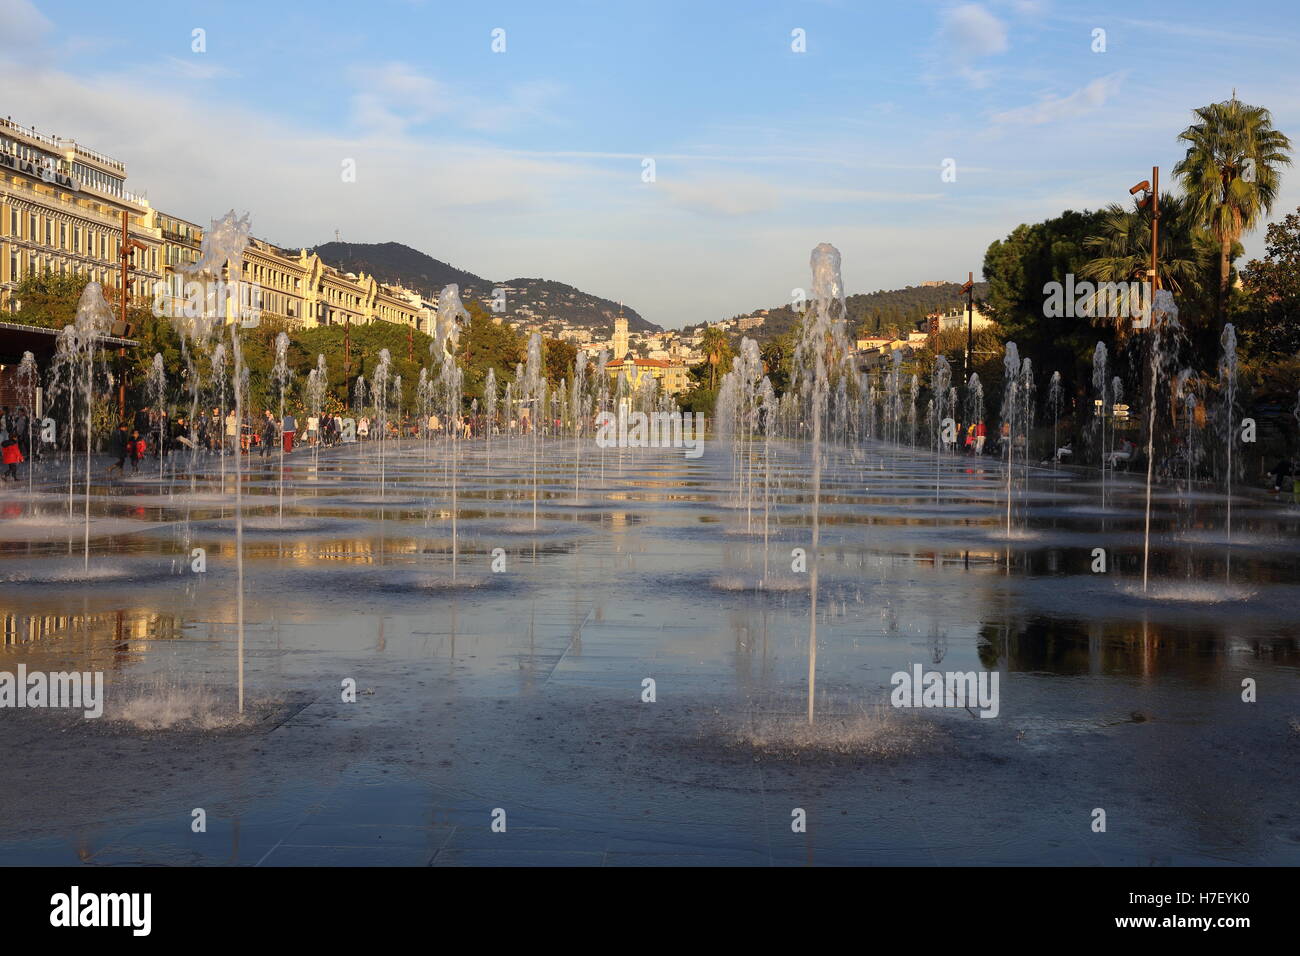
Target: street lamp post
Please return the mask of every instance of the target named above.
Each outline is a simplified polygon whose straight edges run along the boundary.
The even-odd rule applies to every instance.
[[[123,209],[121,218],[120,265],[120,332],[123,337],[127,337],[131,331],[127,318],[127,312],[129,297],[129,274],[134,270],[133,255],[136,249],[144,250],[146,245],[129,237],[129,213]],[[118,386],[119,420],[125,420],[125,369],[126,347],[121,345],[118,352]]]
[[[969,380],[971,358],[973,351],[973,272],[968,272],[968,281],[962,285],[959,291],[959,295],[965,295],[967,300],[968,336],[963,365],[963,380]]]
[[[1130,189],[1130,194],[1134,195],[1145,190],[1146,194],[1137,204],[1139,209],[1150,207],[1151,215],[1150,266],[1148,272],[1150,287],[1148,314],[1144,317],[1143,324],[1150,329],[1149,335],[1158,336],[1158,331],[1154,327],[1154,300],[1159,286],[1158,263],[1159,167],[1153,167],[1150,183],[1143,181]],[[1151,347],[1150,387],[1147,432],[1147,470],[1142,577],[1143,592],[1147,592],[1151,507],[1151,491],[1154,461],[1154,438],[1159,352],[1159,337],[1152,339]]]
[[[1150,263],[1147,274],[1151,287],[1151,297],[1154,301],[1154,294],[1160,287],[1158,267],[1159,201],[1159,166],[1152,168],[1152,176],[1150,181],[1143,181],[1130,189],[1130,195],[1137,195],[1140,191],[1146,194],[1136,202],[1138,209],[1151,209],[1151,218]]]

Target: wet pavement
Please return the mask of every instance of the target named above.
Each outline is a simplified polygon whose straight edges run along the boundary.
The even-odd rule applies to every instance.
[[[290,456],[282,489],[277,459],[252,461],[243,503],[246,715],[235,713],[238,633],[233,482],[213,462],[91,486],[90,533],[57,465],[34,487],[0,491],[7,531],[0,549],[1,669],[104,671],[105,717],[91,721],[69,711],[0,709],[0,863],[11,864],[323,865],[1294,864],[1300,861],[1300,639],[1300,509],[1247,492],[1234,500],[1231,536],[1222,495],[1156,488],[1148,591],[1141,589],[1143,489],[1132,476],[1096,476],[1037,468],[1013,476],[1011,526],[1000,464],[882,446],[829,450],[822,491],[815,731],[806,731],[809,587],[792,551],[810,544],[807,450],[774,444],[767,483],[762,445],[750,461],[713,442],[697,461],[671,450],[582,448],[576,487],[572,441],[543,445],[534,524],[531,445],[459,446],[454,510],[446,449],[413,442],[383,454],[375,443]],[[938,671],[997,671],[1001,712],[991,720],[963,708],[891,709],[891,675],[917,664]],[[1242,680],[1255,681],[1257,701],[1242,702]]]

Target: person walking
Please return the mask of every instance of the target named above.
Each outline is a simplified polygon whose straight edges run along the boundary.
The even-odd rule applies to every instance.
[[[18,439],[20,450],[26,460],[33,457],[31,445],[31,422],[25,408],[19,407],[14,418],[12,434]]]
[[[265,410],[261,439],[261,454],[263,458],[267,457],[270,450],[276,443],[278,437],[277,432],[278,430],[276,420],[269,410]]]
[[[18,481],[17,465],[25,460],[19,443],[18,439],[11,434],[0,443],[0,458],[6,467],[3,477],[6,481],[10,479]]]
[[[114,435],[114,449],[117,459],[108,469],[108,474],[112,474],[115,469],[120,473],[124,473],[124,468],[127,457],[131,454],[131,437],[125,423],[120,423]]]
[[[139,463],[145,456],[147,452],[147,442],[138,429],[133,429],[130,438],[130,460],[132,464],[133,474],[138,474],[139,468]]]
[[[285,412],[282,423],[282,434],[283,450],[286,455],[293,451],[295,432],[296,434],[296,421],[294,417],[291,413]]]

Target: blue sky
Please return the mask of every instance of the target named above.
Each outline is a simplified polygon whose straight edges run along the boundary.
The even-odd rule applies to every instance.
[[[1226,15],[1222,3],[1068,3],[1063,0],[969,3],[606,3],[260,2],[125,4],[0,0],[0,68],[7,74],[2,112],[125,160],[131,185],[164,210],[204,223],[232,207],[251,212],[256,234],[291,247],[333,239],[403,242],[486,277],[547,276],[632,305],[650,320],[673,327],[780,303],[808,282],[808,252],[821,240],[840,246],[849,293],[979,273],[985,248],[1019,223],[1126,198],[1128,186],[1175,162],[1192,107],[1231,95],[1271,108],[1278,127],[1300,139],[1300,21],[1289,2],[1251,2],[1249,17]],[[1300,169],[1287,174],[1275,219],[1300,204]],[[505,53],[491,51],[494,28],[505,29]],[[206,52],[191,51],[195,28],[205,30]],[[355,161],[356,182],[342,182],[343,161]],[[1247,239],[1248,254],[1261,252],[1263,229]],[[944,159],[955,160],[955,182],[941,180]],[[806,53],[791,50],[796,28],[806,35]],[[655,182],[642,182],[646,158],[655,161]],[[1105,52],[1093,52],[1095,29],[1105,30]]]

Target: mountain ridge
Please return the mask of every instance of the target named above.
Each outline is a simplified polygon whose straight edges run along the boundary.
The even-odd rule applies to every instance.
[[[475,299],[491,312],[494,289],[506,289],[506,310],[503,316],[513,323],[527,324],[558,320],[572,326],[611,330],[614,319],[620,315],[628,319],[629,329],[635,331],[661,331],[660,327],[644,319],[633,309],[558,280],[536,277],[521,277],[504,280],[491,280],[433,257],[400,242],[360,243],[333,241],[308,248],[326,263],[344,272],[367,273],[384,283],[400,285],[420,293],[433,302],[446,284],[455,283],[460,287],[462,299]]]

